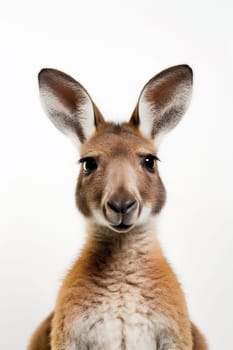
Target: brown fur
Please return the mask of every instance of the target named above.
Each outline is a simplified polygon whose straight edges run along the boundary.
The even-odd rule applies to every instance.
[[[156,114],[156,118],[154,118],[153,126],[151,130],[151,137],[153,138],[161,131],[165,128],[171,128],[175,126],[179,121],[181,115],[183,115],[185,109],[185,105],[180,104],[180,105],[175,104],[174,108],[165,109],[172,99],[176,94],[177,87],[181,86],[185,83],[192,86],[193,77],[192,79],[192,70],[186,65],[180,65],[173,67],[169,68],[161,72],[148,81],[142,91],[137,105],[130,120],[133,125],[138,127],[140,126],[139,107],[140,99],[145,92],[144,97],[150,105],[152,111]],[[169,75],[169,79],[167,78]]]
[[[126,123],[122,125],[118,125],[111,123],[106,123],[101,126],[93,137],[82,146],[82,156],[96,156],[101,157],[102,166],[100,171],[98,172],[98,176],[95,174],[85,177],[81,171],[76,190],[76,200],[79,210],[86,216],[90,216],[91,212],[89,206],[90,204],[96,208],[101,208],[102,190],[106,184],[106,174],[108,167],[113,167],[114,160],[119,158],[122,163],[126,159],[128,161],[135,167],[135,165],[140,166],[140,164],[137,160],[137,153],[146,155],[150,153],[154,154],[155,152],[153,143],[149,140],[143,138],[139,131],[130,124]],[[153,203],[153,214],[159,213],[159,212],[164,204],[166,196],[164,187],[159,175],[157,167],[156,172],[152,175],[146,172],[141,173],[138,181],[140,194],[144,202],[148,202]],[[91,183],[92,191],[88,191]],[[136,168],[134,173],[138,172]],[[108,162],[110,158],[112,162]]]
[[[204,337],[197,327],[192,322],[192,329],[191,327],[192,332],[193,346],[193,350],[207,350],[207,344]]]
[[[52,313],[41,323],[34,333],[29,345],[28,350],[50,350],[51,348],[50,342],[51,326],[53,315],[53,313]]]
[[[134,285],[142,289],[142,295],[144,302],[149,303],[151,312],[161,312],[166,316],[176,321],[180,329],[175,331],[179,336],[178,342],[186,346],[190,341],[189,324],[187,311],[185,301],[179,285],[174,274],[164,258],[160,248],[158,242],[151,242],[148,254],[146,256],[143,251],[134,250],[134,264],[128,271],[124,265],[120,269],[125,279],[125,283],[129,283],[130,279],[130,275],[140,270],[140,276],[147,275],[146,284],[140,285],[140,281]],[[96,301],[96,296],[100,291],[104,294],[108,287],[101,278],[105,274],[113,273],[110,269],[111,263],[121,259],[123,256],[125,240],[130,242],[132,235],[137,235],[137,232],[131,232],[124,237],[110,238],[105,238],[97,244],[95,239],[90,239],[85,248],[80,259],[74,266],[64,283],[64,293],[59,294],[61,299],[58,303],[61,305],[67,304],[67,300],[70,300],[72,305],[74,299],[79,300],[77,309],[81,312],[83,305],[87,305],[88,290],[92,291],[90,298],[88,302],[88,307],[93,307],[92,303]],[[67,295],[67,291],[72,285],[72,293]],[[105,237],[109,237],[110,232],[105,232]],[[64,309],[64,314],[69,311]],[[101,238],[104,233],[101,230]],[[67,307],[71,310],[71,304]],[[80,291],[80,284],[83,286]],[[91,275],[91,279],[86,277]],[[127,252],[128,256],[131,253]]]
[[[191,69],[186,66],[178,66],[169,69],[154,77],[145,87],[141,96],[145,92],[143,99],[148,103],[154,117],[151,124],[151,135],[146,138],[140,131],[141,116],[138,115],[138,105],[129,123],[117,124],[106,122],[93,102],[93,116],[96,129],[94,135],[84,142],[85,126],[78,117],[79,110],[85,109],[83,96],[87,94],[80,84],[64,74],[53,70],[43,71],[40,79],[44,87],[54,90],[54,95],[72,112],[70,117],[59,115],[59,111],[52,109],[51,118],[61,117],[63,125],[71,118],[69,127],[75,131],[81,142],[81,158],[91,157],[95,159],[97,166],[94,171],[87,174],[85,168],[81,169],[76,189],[76,202],[79,209],[88,220],[88,235],[86,243],[80,256],[67,275],[59,292],[54,314],[50,315],[35,332],[28,349],[33,350],[70,350],[70,344],[79,350],[95,348],[95,339],[88,341],[85,337],[104,323],[103,315],[98,308],[108,307],[107,314],[118,320],[122,350],[126,349],[127,337],[124,330],[127,322],[128,308],[128,301],[133,302],[133,316],[138,315],[152,323],[153,345],[156,340],[158,349],[165,350],[172,342],[173,348],[181,350],[206,350],[207,346],[202,335],[190,321],[185,299],[178,280],[164,257],[157,239],[152,235],[150,216],[159,213],[164,204],[166,196],[164,187],[160,178],[157,163],[152,170],[145,167],[144,160],[149,154],[155,157],[157,150],[151,138],[161,131],[175,125],[181,117],[187,104],[186,95],[192,80]],[[123,199],[126,203],[126,199],[135,199],[134,205],[127,214],[109,205],[111,199],[119,202]],[[120,216],[120,223],[132,228],[124,231],[116,230]],[[146,208],[150,210],[145,219],[140,219]],[[85,324],[83,333],[78,331],[77,320],[80,328]],[[143,327],[144,321],[140,321],[139,327]],[[113,303],[117,300],[117,306]]]

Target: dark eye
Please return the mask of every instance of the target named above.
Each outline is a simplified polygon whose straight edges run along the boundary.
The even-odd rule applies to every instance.
[[[158,160],[158,158],[156,156],[152,155],[148,155],[143,159],[143,163],[144,167],[151,172],[155,172],[154,171],[156,164],[156,160]]]
[[[96,159],[91,157],[87,157],[85,158],[81,158],[79,162],[83,164],[83,170],[86,175],[88,175],[97,169],[98,166],[97,163]]]

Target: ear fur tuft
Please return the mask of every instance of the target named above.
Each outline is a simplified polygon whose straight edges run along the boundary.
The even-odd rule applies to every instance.
[[[103,121],[103,118],[98,110],[95,106],[91,98],[83,86],[68,75],[60,71],[53,69],[42,69],[38,75],[41,100],[46,113],[57,128],[72,138],[78,144],[86,141],[94,133],[98,123]]]
[[[152,78],[144,87],[140,95],[138,103],[130,120],[130,123],[138,127],[143,134],[147,137],[157,140],[164,134],[176,126],[187,109],[191,97],[193,78],[192,69],[187,65],[179,65],[167,69]]]

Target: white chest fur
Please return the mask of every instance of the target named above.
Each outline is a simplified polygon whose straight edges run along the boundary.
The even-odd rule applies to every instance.
[[[168,324],[167,320],[162,316],[158,314],[150,314],[150,310],[143,303],[139,295],[134,295],[130,293],[124,297],[114,297],[110,299],[104,299],[102,305],[94,309],[88,314],[76,319],[73,325],[73,335],[75,339],[75,345],[74,349],[81,350],[87,349],[98,350],[152,350],[159,349],[156,344],[161,343],[161,339],[164,338]]]
[[[148,282],[148,277],[140,267],[141,262],[139,256],[142,256],[142,261],[145,257],[142,252],[146,247],[145,242],[139,241],[140,249],[135,249],[135,244],[132,248],[127,245],[127,249],[120,249],[112,261],[105,270],[102,276],[100,275],[92,277],[93,287],[93,293],[90,292],[92,301],[90,302],[87,296],[85,311],[76,317],[72,325],[71,338],[72,340],[70,346],[65,350],[152,350],[167,349],[172,350],[177,348],[172,346],[168,331],[169,327],[169,322],[161,313],[151,306],[151,300],[145,297],[145,288],[152,288]],[[139,250],[141,254],[137,255]]]

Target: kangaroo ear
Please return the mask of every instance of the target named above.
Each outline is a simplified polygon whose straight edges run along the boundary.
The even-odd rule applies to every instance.
[[[82,143],[92,136],[99,123],[104,122],[103,118],[87,92],[79,83],[69,76],[64,73],[54,69],[43,69],[39,74],[39,87],[42,104],[47,114],[56,127],[64,133],[72,137],[76,144]]]
[[[179,65],[167,69],[152,78],[144,87],[140,95],[138,103],[130,120],[130,123],[139,128],[140,130],[146,137],[154,139],[158,142],[161,136],[176,126],[185,112],[188,106],[191,97],[193,76],[191,67],[185,65]]]

